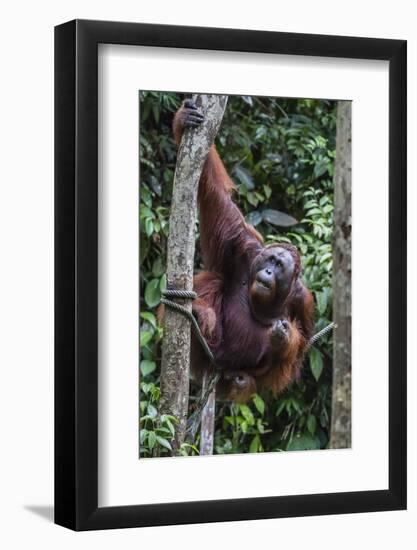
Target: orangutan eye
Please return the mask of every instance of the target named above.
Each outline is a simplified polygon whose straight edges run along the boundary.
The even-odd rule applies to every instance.
[[[277,267],[281,268],[283,267],[283,263],[282,261],[278,259],[276,262]]]

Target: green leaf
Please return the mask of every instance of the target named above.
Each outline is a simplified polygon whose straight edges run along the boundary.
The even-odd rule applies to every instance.
[[[164,427],[160,427],[156,429],[156,433],[159,434],[171,436],[171,432],[168,428]]]
[[[314,436],[316,429],[317,423],[315,415],[309,414],[307,421],[307,428],[312,436],[313,434]]]
[[[140,347],[144,347],[145,345],[149,343],[153,336],[153,335],[151,332],[142,330],[140,332]]]
[[[266,156],[269,160],[275,163],[280,163],[282,160],[282,156],[278,154],[274,153],[268,153]]]
[[[317,205],[317,201],[314,199],[312,199],[304,203],[304,209],[307,210],[313,207],[316,207]],[[306,192],[305,195],[307,194]]]
[[[148,436],[148,446],[151,451],[154,447],[156,443],[157,436],[156,436],[155,432],[151,431]]]
[[[161,222],[157,220],[157,221],[154,222],[154,232],[159,233],[161,229]]]
[[[147,414],[153,419],[157,417],[157,410],[153,405],[149,403],[147,407]]]
[[[320,257],[319,263],[321,264],[330,259],[331,257],[332,259],[332,253],[330,252],[328,252],[324,254]]]
[[[167,286],[167,277],[165,273],[161,278],[160,281],[159,286],[161,293],[165,291]]]
[[[146,376],[153,372],[156,368],[156,363],[152,361],[148,360],[142,360],[140,364],[140,369],[143,376]]]
[[[143,445],[148,435],[148,430],[144,429],[141,429],[140,432],[140,444]]]
[[[146,286],[144,298],[147,305],[152,308],[156,306],[160,301],[161,294],[160,291],[160,283],[159,279],[152,279]]]
[[[265,404],[262,398],[257,394],[253,397],[253,401],[256,408],[261,415],[263,415],[265,410]]]
[[[199,451],[199,449],[193,444],[186,443],[182,443],[180,449],[185,452],[183,453],[187,456],[188,455],[187,450],[187,449],[191,449],[192,450],[198,455],[200,454]]]
[[[239,408],[242,415],[245,419],[249,425],[254,425],[254,421],[255,422],[253,414],[249,407],[246,405],[241,404]]]
[[[310,216],[322,214],[321,210],[318,208],[316,207],[311,209],[306,212],[306,216]]]
[[[296,397],[290,397],[287,402],[287,406],[289,406],[288,411],[289,413],[291,407],[299,414],[301,415],[302,413],[302,409],[299,402],[298,402]]]
[[[150,312],[148,312],[144,311],[146,312],[141,312],[140,317],[150,323],[150,325],[154,328],[156,328],[156,318],[154,314]]]
[[[247,187],[243,184],[239,186],[238,190],[239,194],[245,197],[247,196],[248,191]]]
[[[165,267],[163,263],[162,258],[158,257],[154,262],[152,266],[152,275],[157,278],[162,276],[165,270]]]
[[[154,230],[154,228],[153,221],[149,218],[148,217],[145,221],[145,230],[146,234],[148,237],[151,236]]]
[[[246,197],[248,201],[252,206],[257,207],[259,202],[259,200],[256,196],[256,194],[252,192],[248,192],[247,197]]]
[[[141,118],[141,123],[144,123],[147,119],[149,115],[152,106],[152,102],[148,100],[144,100],[141,101],[141,114],[140,112]],[[142,101],[143,101],[143,105],[142,102]]]
[[[175,429],[173,425],[169,419],[166,419],[165,423],[169,430],[172,436],[176,435],[175,434]]]
[[[321,375],[323,368],[323,361],[322,356],[320,352],[317,348],[313,347],[310,350],[309,354],[310,364],[311,371],[316,381],[318,381]]]
[[[282,400],[279,405],[276,411],[276,416],[279,416],[284,409],[285,409],[286,405],[286,400]]]
[[[296,434],[290,441],[287,446],[287,451],[313,450],[320,448],[320,442],[318,438],[306,433],[304,434]]]
[[[277,210],[267,209],[262,211],[262,216],[263,220],[274,225],[281,227],[289,227],[294,225],[298,223],[296,219],[289,215]]]
[[[320,314],[322,315],[325,313],[327,306],[327,293],[323,291],[315,293],[317,304],[318,309]]]
[[[225,416],[223,421],[233,426],[235,425],[235,417],[233,416]]]
[[[159,401],[160,395],[160,388],[154,384],[151,384],[151,389],[150,391],[152,398],[153,401]]]
[[[267,129],[263,126],[259,126],[256,130],[255,135],[255,141],[259,141],[262,140],[267,133]]]
[[[263,188],[266,197],[268,200],[271,196],[272,192],[271,188],[268,185],[264,185]]]
[[[159,444],[169,450],[173,450],[172,449],[171,445],[168,440],[158,435],[156,435],[156,439]]]
[[[152,206],[152,197],[150,192],[146,185],[142,184],[140,188],[140,200],[149,208],[153,207]]]
[[[258,417],[256,424],[257,429],[260,434],[266,433],[265,432],[265,428],[263,424],[261,419],[259,418]]]
[[[151,218],[151,219],[155,218],[155,216],[153,212],[148,207],[143,204],[141,204],[140,207],[140,219],[142,219]]]
[[[250,224],[255,227],[262,221],[262,214],[258,211],[253,211],[248,214],[245,217],[246,222]]]
[[[156,123],[159,123],[159,118],[160,114],[159,107],[155,102],[152,106],[153,115],[155,119]]]
[[[160,418],[161,418],[161,422],[165,422],[167,420],[171,421],[178,424],[179,422],[179,421],[175,416],[167,414],[162,414]]]
[[[250,454],[251,453],[255,453],[259,452],[261,445],[261,443],[259,435],[255,435],[251,442],[249,449]]]
[[[160,197],[162,193],[162,187],[160,183],[154,175],[151,175],[149,180],[149,184],[154,192]]]
[[[151,390],[154,384],[150,383],[141,382],[141,390],[146,394],[148,394]]]
[[[317,179],[318,178],[324,174],[327,171],[328,167],[328,161],[326,160],[321,160],[323,161],[319,161],[314,167],[314,175]]]
[[[256,187],[255,186],[254,182],[249,172],[240,166],[238,164],[234,169],[234,173],[237,178],[240,182],[241,183],[245,185],[248,190],[252,190]]]

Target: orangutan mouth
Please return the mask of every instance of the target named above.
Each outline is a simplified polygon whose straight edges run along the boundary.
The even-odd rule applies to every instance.
[[[258,287],[263,288],[261,289],[271,290],[271,284],[269,281],[265,281],[260,279],[257,279],[256,282]]]

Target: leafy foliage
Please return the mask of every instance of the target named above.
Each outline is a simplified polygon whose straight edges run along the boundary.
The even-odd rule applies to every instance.
[[[175,434],[175,426],[178,421],[174,416],[165,414],[159,414],[157,407],[160,396],[160,388],[151,382],[149,383],[141,382],[141,391],[142,397],[140,401],[140,448],[141,456],[154,457],[167,456],[172,449],[171,442]],[[196,446],[185,443],[181,447],[180,454],[186,456],[190,454],[198,454],[198,450]],[[143,365],[147,360],[141,361],[141,373],[144,378],[154,370],[155,363],[149,362],[148,364],[152,363],[152,368],[147,371],[143,369]]]
[[[235,200],[247,219],[264,236],[266,243],[291,242],[298,247],[303,259],[303,278],[316,299],[316,331],[329,324],[332,316],[332,276],[333,174],[335,151],[335,103],[324,100],[230,96],[223,122],[217,140],[217,147],[226,167],[237,185]],[[157,414],[159,395],[159,373],[162,332],[155,315],[161,292],[166,286],[165,268],[170,204],[175,166],[176,152],[171,133],[172,117],[184,96],[173,93],[141,92],[140,159],[141,166],[140,195],[141,326],[140,331],[141,358],[140,421],[141,456],[163,456],[168,453],[175,427],[175,418]],[[326,448],[329,438],[332,352],[331,334],[322,339],[308,352],[301,379],[279,397],[255,395],[247,405],[217,403],[216,413],[215,450],[217,454],[312,449]],[[195,445],[183,445],[182,454],[198,454],[198,436]],[[195,271],[202,269],[201,257],[197,241]],[[191,386],[191,405],[199,389]]]

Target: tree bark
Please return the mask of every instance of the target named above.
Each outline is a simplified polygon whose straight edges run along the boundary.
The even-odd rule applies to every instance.
[[[193,276],[195,241],[195,227],[198,185],[205,159],[219,129],[227,101],[227,96],[213,95],[193,95],[194,100],[205,116],[204,122],[197,128],[184,131],[177,157],[172,199],[167,254],[167,287],[171,289],[193,290]],[[172,454],[177,455],[184,440],[186,427],[189,394],[190,322],[183,315],[166,307],[165,315],[161,370],[161,389],[160,412],[173,415],[178,419]],[[183,304],[191,311],[191,301],[187,300]]]
[[[213,453],[214,436],[215,416],[215,389],[213,389],[209,396],[206,404],[203,409],[201,419],[200,442],[200,455],[212,455]],[[208,376],[204,376],[202,390],[202,395],[204,395],[207,383],[208,383]]]
[[[333,318],[337,328],[334,333],[334,349],[333,372],[331,432],[330,448],[351,448],[351,101],[339,101],[337,107],[336,153],[334,183],[335,187],[334,208],[333,270]]]

